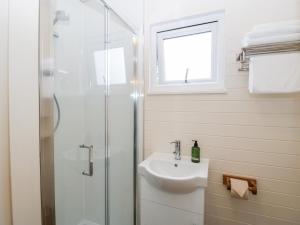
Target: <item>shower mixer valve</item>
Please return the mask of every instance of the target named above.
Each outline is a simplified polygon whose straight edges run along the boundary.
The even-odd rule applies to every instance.
[[[78,147],[81,149],[87,149],[88,151],[88,158],[89,168],[88,172],[84,171],[83,170],[82,175],[89,176],[91,176],[89,177],[93,176],[93,166],[92,157],[93,145],[88,146],[83,144]]]

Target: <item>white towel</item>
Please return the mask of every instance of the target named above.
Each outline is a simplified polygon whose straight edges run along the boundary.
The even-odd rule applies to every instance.
[[[263,55],[255,56],[250,58],[249,71],[249,89],[250,93],[268,93],[272,94],[277,93],[289,93],[300,92],[300,53],[288,53],[284,54],[277,54]]]
[[[245,37],[250,38],[260,38],[276,36],[286,35],[291,34],[300,33],[300,25],[296,26],[289,26],[283,27],[280,29],[269,29],[254,31],[252,31],[246,34]]]
[[[272,36],[268,37],[252,38],[245,37],[243,40],[243,44],[242,42],[243,47],[246,47],[255,45],[259,45],[276,43],[289,42],[296,41],[300,41],[300,33],[294,33],[296,34],[291,34]]]
[[[300,26],[300,20],[289,20],[287,21],[282,21],[270,23],[262,24],[255,26],[252,31],[254,32],[256,31],[273,30],[279,30],[283,29],[287,27],[291,27]]]
[[[244,38],[242,43],[243,47],[248,47],[248,46],[264,44],[275,43],[286,42],[295,41],[299,41],[300,39],[300,20],[294,20],[290,21],[284,21],[273,23],[257,25],[251,31],[246,34]]]

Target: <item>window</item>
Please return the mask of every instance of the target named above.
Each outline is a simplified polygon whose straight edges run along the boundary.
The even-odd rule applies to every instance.
[[[224,92],[224,82],[222,64],[221,60],[223,52],[222,22],[223,14],[221,12],[198,17],[190,18],[163,24],[154,25],[151,30],[152,45],[151,46],[152,51],[151,64],[151,70],[149,86],[149,94],[164,94],[197,93],[220,93]]]

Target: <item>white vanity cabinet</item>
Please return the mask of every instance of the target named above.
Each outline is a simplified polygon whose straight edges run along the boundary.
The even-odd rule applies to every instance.
[[[205,192],[205,187],[207,186],[208,166],[208,160],[203,158],[200,164],[195,164],[190,162],[189,157],[184,157],[179,162],[174,160],[172,154],[154,154],[139,165],[140,200],[141,225],[204,225],[204,214]]]

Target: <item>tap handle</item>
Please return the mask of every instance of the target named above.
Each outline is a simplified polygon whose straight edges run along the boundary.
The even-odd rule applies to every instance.
[[[175,149],[173,153],[174,154],[180,154],[180,140],[176,140],[174,141],[169,143],[171,144],[175,144]]]
[[[173,153],[175,157],[175,160],[180,160],[181,158],[181,145],[180,147],[181,143],[180,140],[176,140],[172,142],[169,143],[172,144],[174,143],[175,145],[175,149]]]

